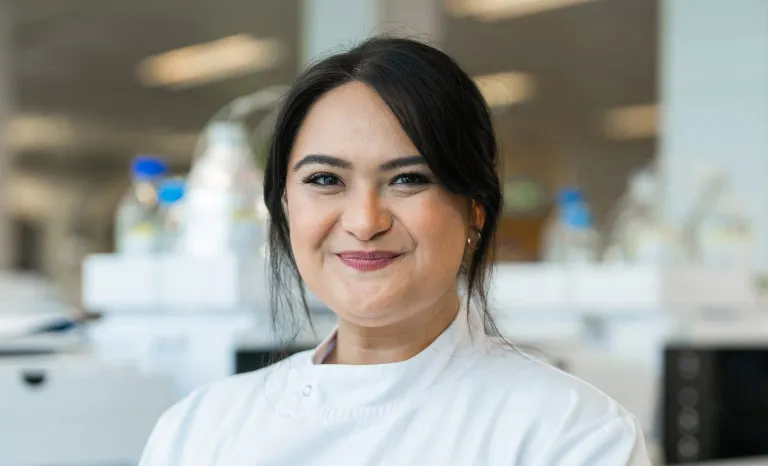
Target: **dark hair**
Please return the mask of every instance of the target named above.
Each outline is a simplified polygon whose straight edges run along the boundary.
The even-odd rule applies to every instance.
[[[424,43],[404,38],[379,36],[367,40],[353,49],[327,57],[311,66],[299,76],[285,97],[278,114],[265,172],[264,197],[270,216],[268,237],[269,247],[270,310],[275,330],[286,330],[285,323],[290,323],[292,332],[296,332],[301,319],[310,317],[304,287],[291,248],[288,223],[283,204],[289,159],[296,136],[310,108],[323,95],[333,89],[353,81],[365,83],[377,92],[393,113],[440,183],[449,191],[475,201],[485,209],[485,222],[481,231],[481,239],[464,270],[468,303],[483,314],[486,328],[498,333],[488,308],[488,289],[492,267],[494,236],[501,211],[502,195],[497,169],[497,148],[489,109],[474,82],[448,55]],[[301,301],[302,313],[297,312],[297,301]]]

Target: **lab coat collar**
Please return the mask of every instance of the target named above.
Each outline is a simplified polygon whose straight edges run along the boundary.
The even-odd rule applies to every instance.
[[[318,365],[323,364],[330,355],[334,349],[336,344],[336,340],[338,331],[337,325],[333,330],[315,349],[312,354],[311,360],[313,364]]]
[[[341,415],[345,418],[370,415],[384,411],[433,385],[455,357],[458,351],[469,342],[485,335],[476,324],[477,319],[469,318],[463,306],[453,322],[431,345],[415,356],[405,361],[378,365],[341,365],[319,364],[329,353],[335,341],[336,330],[303,361],[296,361],[289,377],[290,391],[296,394],[298,405],[293,412],[302,415],[312,413],[326,417]]]

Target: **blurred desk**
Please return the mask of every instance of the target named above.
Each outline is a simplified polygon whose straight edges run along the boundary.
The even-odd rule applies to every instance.
[[[87,352],[54,351],[58,344],[48,345],[43,339],[29,339],[22,341],[4,341],[0,348],[5,355],[0,358],[0,458],[1,464],[30,465],[54,464],[63,466],[91,464],[125,464],[137,461],[149,434],[160,414],[176,400],[170,379],[162,375],[142,373],[133,367],[99,360]]]

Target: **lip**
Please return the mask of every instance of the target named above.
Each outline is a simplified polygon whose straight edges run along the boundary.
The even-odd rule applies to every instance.
[[[359,271],[373,271],[385,268],[399,258],[403,254],[391,251],[345,251],[336,254],[342,263],[350,267]]]

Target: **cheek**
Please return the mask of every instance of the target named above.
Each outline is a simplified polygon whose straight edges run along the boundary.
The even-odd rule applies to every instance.
[[[409,214],[406,227],[417,243],[419,252],[417,257],[435,270],[444,270],[449,271],[454,268],[458,271],[464,252],[467,220],[462,208],[463,204],[461,200],[452,199],[446,195],[439,195],[426,198],[421,202],[414,205],[414,211]]]
[[[315,196],[299,188],[292,189],[289,184],[287,191],[287,212],[291,243],[297,262],[304,264],[309,264],[309,257],[315,253],[322,250],[322,244],[335,223],[335,216],[333,211],[326,203],[318,202]]]

